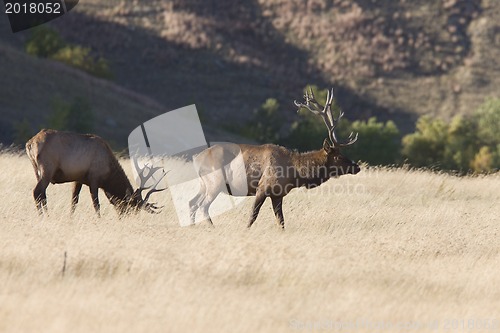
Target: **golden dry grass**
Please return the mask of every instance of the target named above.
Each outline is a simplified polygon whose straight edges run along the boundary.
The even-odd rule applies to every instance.
[[[83,191],[75,218],[69,219],[70,185],[50,185],[48,191],[50,216],[41,220],[36,213],[31,193],[36,180],[27,157],[2,154],[0,160],[0,332],[224,332],[377,331],[367,326],[376,322],[390,325],[434,323],[443,332],[454,318],[467,326],[469,320],[487,320],[497,326],[483,331],[499,331],[500,309],[500,242],[500,176],[461,178],[427,172],[383,169],[364,171],[356,176],[346,176],[310,191],[296,190],[285,199],[284,207],[287,231],[281,233],[275,225],[269,201],[265,204],[257,221],[249,231],[245,227],[251,202],[214,219],[216,229],[203,225],[181,229],[166,193],[154,198],[167,203],[163,213],[155,216],[144,213],[120,219],[101,193],[102,219],[96,220],[87,191]],[[339,328],[340,321],[346,324],[358,321],[358,329]],[[429,328],[397,329],[393,326],[387,331],[429,331]],[[65,251],[68,255],[65,277],[61,275]],[[479,332],[477,321],[473,329],[465,330]]]

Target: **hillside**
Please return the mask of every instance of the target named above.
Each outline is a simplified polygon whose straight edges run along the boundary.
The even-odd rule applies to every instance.
[[[41,96],[28,103],[17,91],[3,92],[2,112],[11,112],[18,121],[26,114],[32,120],[32,109],[48,110],[51,93],[45,90],[44,77],[53,71],[52,91],[64,95],[70,91],[85,95],[94,100],[100,117],[99,132],[107,123],[105,114],[120,120],[117,140],[122,142],[125,133],[138,124],[137,119],[149,119],[150,115],[194,103],[203,114],[207,128],[231,128],[248,121],[253,111],[269,97],[278,97],[285,126],[296,116],[292,101],[300,97],[304,86],[310,83],[323,87],[334,86],[339,104],[350,118],[365,118],[375,115],[382,119],[394,119],[404,133],[412,130],[417,116],[423,114],[439,115],[448,118],[455,114],[471,113],[487,96],[499,96],[496,88],[500,83],[500,66],[496,60],[500,57],[500,27],[496,19],[500,14],[500,2],[484,0],[400,1],[384,0],[314,0],[297,2],[281,0],[247,0],[229,1],[183,0],[161,1],[157,0],[104,2],[96,0],[87,0],[80,3],[74,11],[51,24],[70,42],[88,46],[109,60],[115,78],[112,84],[85,77],[64,69],[52,70],[59,65],[30,59],[21,55],[22,45],[29,32],[0,35],[1,57],[28,62],[10,66],[4,61],[2,84],[23,91],[27,83]],[[149,101],[144,105],[105,91],[110,85]],[[71,90],[67,84],[56,84],[71,75],[80,77]],[[116,116],[130,108],[139,110],[135,116]],[[1,17],[0,22],[7,32],[6,17]],[[227,139],[227,135],[215,135],[213,139]]]
[[[48,115],[52,113],[52,106],[55,98],[59,98],[69,101],[77,96],[82,97],[91,102],[92,109],[95,115],[95,132],[112,141],[115,147],[123,147],[127,139],[129,132],[142,122],[157,114],[164,112],[162,107],[149,99],[122,88],[112,83],[93,78],[79,71],[53,61],[36,59],[10,47],[0,42],[0,67],[2,86],[0,93],[0,106],[2,117],[0,121],[1,134],[0,141],[7,142],[12,137],[15,124],[24,119],[29,122],[34,130],[47,124]]]
[[[499,224],[500,176],[460,178],[442,174],[396,169],[365,169],[357,175],[332,180],[313,190],[295,190],[284,199],[286,231],[282,232],[276,227],[270,202],[265,203],[252,229],[246,231],[252,200],[214,219],[215,229],[202,224],[190,228],[180,227],[168,191],[153,195],[152,200],[166,206],[160,215],[139,214],[118,219],[115,211],[101,193],[102,218],[96,219],[88,191],[83,191],[74,219],[69,218],[71,184],[50,185],[48,189],[49,218],[39,219],[31,195],[35,177],[27,157],[0,154],[0,169],[16,170],[0,174],[0,186],[19,190],[0,193],[0,273],[2,305],[0,309],[0,332],[37,332],[42,327],[49,332],[160,332],[288,332],[320,330],[305,329],[300,325],[315,323],[384,323],[386,332],[451,332],[463,329],[448,329],[453,321],[471,323],[465,331],[496,332],[500,326],[498,315],[500,309],[498,262],[500,258],[498,243]],[[346,329],[321,330],[364,332],[383,331],[369,326]],[[425,325],[417,329],[399,328],[398,324]],[[128,160],[122,164],[129,175],[132,168]],[[64,253],[68,256],[63,277]]]
[[[429,113],[446,117],[459,113],[470,113],[488,96],[496,96],[500,70],[497,60],[500,55],[499,27],[496,19],[500,14],[500,4],[495,1],[461,0],[431,1],[378,0],[292,1],[279,0],[240,1],[121,1],[109,3],[92,0],[81,3],[76,14],[57,24],[64,36],[91,45],[111,59],[119,80],[123,85],[153,97],[169,107],[176,107],[194,101],[205,109],[213,121],[231,123],[244,122],[252,111],[268,97],[277,97],[282,103],[282,113],[285,120],[295,117],[292,101],[300,97],[302,88],[309,83],[336,87],[339,102],[352,118],[365,118],[371,115],[395,119],[404,130],[410,129],[416,116]]]
[[[129,133],[143,122],[170,110],[152,98],[123,87],[118,82],[105,80],[93,77],[81,71],[52,60],[40,59],[26,54],[23,49],[23,41],[27,34],[15,35],[9,33],[0,35],[0,91],[0,143],[10,144],[14,138],[16,125],[25,120],[29,123],[34,133],[43,127],[47,126],[49,116],[53,113],[54,102],[59,99],[70,103],[75,97],[81,97],[89,102],[95,117],[94,124],[94,132],[100,135],[110,142],[115,149],[120,150],[126,147]],[[230,141],[239,139],[221,129],[204,126],[204,130],[208,140],[214,140],[222,138]],[[7,18],[0,15],[0,29],[6,32],[9,28]]]

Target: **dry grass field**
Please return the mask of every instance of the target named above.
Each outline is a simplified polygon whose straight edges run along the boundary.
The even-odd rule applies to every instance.
[[[101,193],[102,219],[96,219],[87,188],[83,190],[75,218],[69,218],[71,185],[49,185],[48,198],[50,216],[42,219],[36,213],[31,193],[36,181],[32,168],[26,156],[1,154],[0,162],[0,332],[294,332],[329,331],[360,332],[391,331],[398,332],[457,331],[461,332],[500,331],[500,175],[461,178],[421,171],[372,169],[331,181],[314,190],[296,190],[284,200],[284,209],[287,229],[283,233],[275,226],[270,202],[266,202],[252,230],[245,229],[252,201],[214,219],[215,229],[202,224],[186,228],[179,227],[167,191],[156,195],[155,200],[165,204],[164,212],[154,216],[144,213],[120,219]],[[127,161],[123,161],[126,172],[132,172]],[[66,253],[66,274],[61,274]]]

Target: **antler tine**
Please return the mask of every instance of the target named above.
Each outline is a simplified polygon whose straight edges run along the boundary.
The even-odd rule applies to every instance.
[[[140,167],[136,158],[133,158],[134,165],[140,181],[139,190],[142,191],[151,188],[151,186],[146,186],[147,181],[159,170],[163,168],[159,167],[149,166],[146,163],[143,168]],[[147,171],[146,175],[144,172]]]
[[[146,204],[151,194],[157,192],[163,191],[167,188],[157,189],[156,187],[166,175],[170,170],[166,172],[164,170],[162,176],[160,177],[152,187],[147,187],[150,188],[151,188],[147,193],[143,201],[143,204]]]
[[[348,139],[348,142],[344,143],[338,144],[339,147],[344,147],[349,146],[353,144],[357,141],[359,132],[358,134],[357,132],[356,134],[353,138],[353,133],[352,131]]]
[[[317,102],[311,87],[309,87],[309,91],[306,90],[305,95],[304,93],[305,104],[294,101],[294,103],[299,109],[303,107],[310,111],[314,114],[321,116],[326,126],[328,131],[328,135],[332,145],[338,147],[347,146],[352,144],[356,142],[358,135],[357,133],[353,138],[353,133],[350,135],[347,143],[339,143],[334,132],[339,123],[340,119],[344,116],[344,112],[340,111],[337,117],[333,116],[332,106],[334,99],[334,92],[333,87],[331,90],[327,90],[327,94],[326,101],[324,106]]]
[[[333,98],[334,94],[333,88],[332,87],[331,92],[327,90],[327,97],[325,105],[323,110],[327,117],[328,117],[329,123],[331,127],[334,127],[335,125],[334,119],[332,113],[331,106],[333,102]]]

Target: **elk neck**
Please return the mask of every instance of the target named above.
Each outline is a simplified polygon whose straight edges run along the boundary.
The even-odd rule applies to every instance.
[[[111,197],[121,200],[125,200],[126,197],[134,192],[133,188],[129,180],[119,162],[115,160],[112,164],[110,170],[109,176],[102,182],[102,187],[106,194],[113,204],[115,204],[114,200],[111,200]]]
[[[312,188],[318,186],[329,179],[327,164],[327,153],[322,149],[314,151],[301,153],[293,153],[291,157],[292,163],[296,171],[296,181],[298,186],[304,186],[308,188]]]

